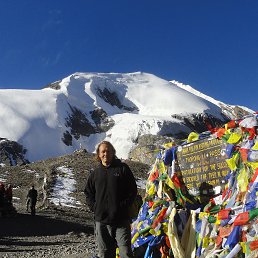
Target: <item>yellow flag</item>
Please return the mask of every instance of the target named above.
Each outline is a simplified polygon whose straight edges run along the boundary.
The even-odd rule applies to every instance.
[[[237,178],[237,182],[240,190],[240,192],[245,192],[247,191],[248,183],[249,183],[248,179],[248,175],[244,167],[243,170],[242,168]]]
[[[239,153],[235,153],[237,154],[233,155],[233,157],[229,159],[226,159],[226,161],[230,169],[231,170],[233,171],[237,169],[237,165],[239,156]]]
[[[258,169],[258,162],[247,162],[248,167],[249,165],[254,171],[257,167]]]
[[[172,181],[169,177],[167,177],[165,183],[166,181],[166,183],[170,188],[174,189],[174,185]]]
[[[256,141],[256,142],[252,148],[250,149],[255,150],[257,151],[258,149],[258,141]]]
[[[174,142],[168,142],[170,143],[166,143],[163,145],[165,149],[169,149],[173,147],[175,144]]]
[[[177,231],[174,218],[176,214],[176,210],[177,209],[173,208],[169,218],[168,227],[168,236],[172,251],[175,258],[186,258],[184,250],[180,242]]]
[[[234,144],[238,142],[239,142],[240,138],[241,140],[241,135],[236,133],[232,133],[227,141],[229,144]]]
[[[161,175],[162,174],[165,172],[166,172],[166,168],[164,164],[164,162],[159,162],[158,167],[158,169]]]
[[[155,186],[152,182],[148,190],[147,191],[148,195],[154,195],[155,193]]]
[[[188,143],[193,142],[199,139],[199,134],[195,133],[196,132],[191,132],[188,137],[187,142]]]

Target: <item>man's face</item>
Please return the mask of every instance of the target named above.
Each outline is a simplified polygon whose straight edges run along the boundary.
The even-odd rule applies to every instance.
[[[106,167],[110,165],[114,157],[114,154],[112,149],[109,145],[103,144],[101,144],[99,148],[99,157],[101,161],[102,165]]]

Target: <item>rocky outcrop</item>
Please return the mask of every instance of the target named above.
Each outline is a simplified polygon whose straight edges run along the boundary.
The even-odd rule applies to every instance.
[[[121,109],[127,111],[131,112],[136,111],[138,111],[138,108],[134,105],[131,103],[132,106],[127,106],[122,104],[116,92],[112,92],[110,91],[106,88],[102,89],[104,90],[99,89],[97,90],[97,94],[106,102],[113,106],[116,106]],[[128,99],[127,101],[129,101]]]
[[[243,108],[244,107],[239,106],[235,105],[237,106],[231,106],[224,104],[220,103],[222,104],[220,105],[223,113],[228,116],[232,118],[233,119],[240,119],[245,116],[248,115],[250,115],[250,112]]]
[[[55,90],[59,90],[61,88],[60,84],[61,80],[51,83],[44,87],[45,88],[50,88]]]
[[[143,135],[138,137],[135,142],[136,147],[131,150],[128,157],[132,160],[141,162],[147,164],[153,164],[159,151],[163,148],[163,145],[167,143],[172,142],[176,145],[181,144],[188,136],[190,132],[202,133],[212,128],[220,127],[230,120],[227,116],[223,116],[222,115],[223,119],[219,119],[207,114],[194,114],[190,116],[175,115],[171,116],[181,122],[165,121],[160,124],[160,131],[159,135]]]
[[[11,141],[5,138],[0,138],[0,162],[1,166],[12,166],[28,164],[29,162],[30,161],[25,158],[27,150],[20,144],[14,141]]]
[[[89,135],[108,131],[110,128],[114,126],[114,122],[107,114],[103,109],[99,108],[97,108],[91,112],[90,113],[90,117],[88,118],[86,113],[73,106],[69,105],[71,110],[71,111],[67,117],[66,116],[66,121],[65,125],[67,129],[63,134],[62,141],[68,146],[72,146],[73,142],[73,137],[77,140],[82,136],[89,136]],[[92,119],[93,123],[89,121]]]
[[[73,135],[75,139],[79,139],[81,135],[84,136],[88,136],[91,134],[96,133],[96,131],[95,129],[89,121],[85,113],[75,107],[74,107],[70,105],[71,111],[71,112],[67,118],[66,119],[66,127],[70,128],[70,132],[72,136]]]
[[[91,117],[94,122],[95,122],[96,128],[96,132],[105,132],[107,131],[114,126],[115,123],[114,120],[109,117],[108,116],[106,112],[101,108],[96,107],[91,113]]]
[[[211,128],[221,127],[222,126],[229,121],[230,121],[230,118],[222,114],[221,113],[222,119],[217,118],[209,114],[192,114],[194,115],[183,117],[182,119],[183,123],[192,131],[199,133],[209,130]]]
[[[142,163],[149,164],[149,165],[154,163],[157,155],[160,150],[164,148],[163,145],[170,142],[174,142],[178,141],[174,138],[165,136],[155,135],[145,135],[140,137],[139,136],[138,142],[136,147],[130,151],[129,155],[129,159],[133,161],[141,162]]]

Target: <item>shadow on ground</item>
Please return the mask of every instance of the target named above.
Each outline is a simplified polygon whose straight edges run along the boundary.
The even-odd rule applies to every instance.
[[[48,236],[61,235],[66,234],[70,232],[79,233],[84,232],[82,233],[93,234],[94,231],[92,225],[82,225],[81,223],[64,221],[64,220],[58,218],[54,218],[45,214],[39,214],[35,216],[31,216],[30,214],[19,214],[19,212],[16,216],[12,217],[0,218],[0,244],[3,239],[2,237],[18,237],[41,236]]]

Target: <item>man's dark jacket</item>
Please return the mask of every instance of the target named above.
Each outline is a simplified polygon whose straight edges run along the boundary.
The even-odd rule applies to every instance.
[[[137,188],[136,184],[135,179],[128,165],[122,162],[118,159],[115,159],[109,167],[105,167],[100,163],[99,167],[92,172],[89,177],[85,188],[84,192],[86,196],[86,201],[91,210],[94,211],[96,221],[106,224],[119,224],[119,223],[129,219],[128,209],[133,202],[137,194]]]

